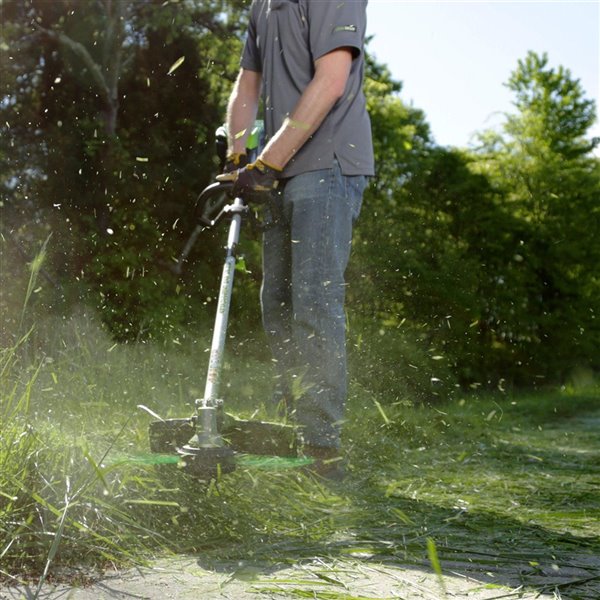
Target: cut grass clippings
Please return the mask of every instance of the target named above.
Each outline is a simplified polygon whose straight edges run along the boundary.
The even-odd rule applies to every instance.
[[[430,408],[390,402],[363,389],[353,388],[345,434],[350,476],[343,485],[330,485],[278,459],[239,458],[237,472],[203,486],[185,476],[167,456],[162,465],[160,455],[147,456],[148,414],[136,408],[141,402],[163,417],[191,415],[197,365],[195,352],[155,346],[116,346],[86,323],[73,322],[60,340],[32,366],[17,349],[6,351],[2,368],[2,441],[0,445],[0,574],[5,580],[56,577],[68,566],[139,563],[161,553],[194,553],[209,561],[214,557],[289,566],[322,557],[332,560],[354,560],[371,565],[404,565],[428,569],[439,575],[438,597],[444,597],[443,576],[454,572],[486,585],[523,586],[542,591],[558,589],[564,598],[597,598],[600,570],[600,451],[598,441],[600,398],[599,389],[551,391],[527,394],[465,395]],[[231,384],[249,397],[267,397],[268,364],[250,363],[253,379]],[[265,406],[245,405],[236,392],[233,406],[242,415],[270,416]],[[336,597],[334,572],[322,578],[318,597]],[[292,593],[307,598],[306,587],[298,584]]]

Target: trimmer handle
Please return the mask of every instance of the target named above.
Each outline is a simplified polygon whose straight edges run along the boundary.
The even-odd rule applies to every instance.
[[[234,183],[229,181],[221,182],[218,181],[209,185],[201,192],[197,198],[195,206],[195,213],[201,224],[208,228],[215,226],[221,219],[226,214],[225,207],[231,200],[229,193]]]

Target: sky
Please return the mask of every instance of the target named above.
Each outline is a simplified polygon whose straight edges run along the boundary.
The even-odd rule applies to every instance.
[[[600,0],[537,1],[533,0],[369,0],[367,11],[367,35],[373,36],[368,49],[381,62],[387,64],[394,78],[403,82],[400,98],[424,111],[436,142],[441,145],[465,147],[474,141],[473,134],[491,127],[496,128],[502,123],[503,113],[514,112],[511,93],[504,85],[520,59],[524,58],[529,50],[548,54],[550,67],[564,66],[570,70],[573,77],[579,79],[587,97],[595,100],[600,113]],[[600,136],[600,126],[597,122],[591,135]]]

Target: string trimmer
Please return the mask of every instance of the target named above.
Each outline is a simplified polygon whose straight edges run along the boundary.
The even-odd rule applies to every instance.
[[[207,479],[235,470],[236,454],[243,453],[292,457],[297,456],[297,438],[295,429],[292,425],[240,419],[223,411],[223,400],[219,398],[219,387],[223,362],[227,326],[235,272],[236,252],[243,216],[247,215],[249,210],[243,199],[238,196],[232,200],[226,194],[231,188],[230,182],[217,182],[204,189],[198,198],[199,219],[203,228],[212,228],[224,220],[230,219],[225,261],[223,268],[204,394],[203,398],[195,400],[195,414],[189,418],[158,420],[151,423],[149,429],[150,448],[152,452],[164,454],[177,454],[185,471],[195,476]]]

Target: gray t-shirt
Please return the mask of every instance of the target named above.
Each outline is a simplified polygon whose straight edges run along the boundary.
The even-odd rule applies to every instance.
[[[332,109],[319,128],[286,166],[283,176],[288,177],[330,167],[336,157],[345,175],[374,175],[374,165],[371,128],[362,87],[364,66],[363,44],[366,26],[366,0],[252,0],[247,38],[241,60],[241,68],[262,73],[263,98],[266,139],[270,139],[293,111],[303,92],[315,75],[314,61],[336,48],[349,47],[353,49],[354,58],[345,92]]]

